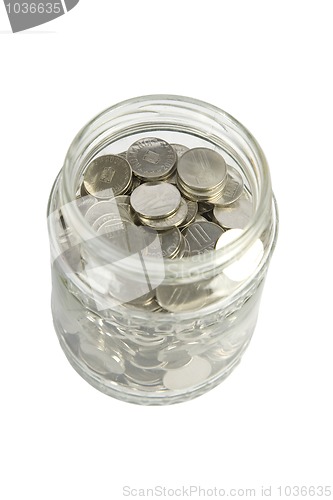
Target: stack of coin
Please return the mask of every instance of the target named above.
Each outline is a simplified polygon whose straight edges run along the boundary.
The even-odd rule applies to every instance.
[[[186,197],[195,201],[213,201],[220,197],[227,179],[227,167],[224,158],[216,152],[207,148],[194,148],[184,153],[179,160],[177,168],[178,176],[178,187]]]
[[[76,203],[85,223],[91,227],[92,244],[77,244],[75,228],[67,227],[65,206],[60,208],[58,224],[66,260],[82,284],[81,291],[70,279],[62,280],[70,293],[65,295],[59,287],[59,295],[69,313],[63,318],[68,334],[64,339],[81,360],[80,369],[85,366],[95,374],[94,380],[106,379],[116,387],[129,387],[128,394],[149,394],[162,396],[170,391],[183,391],[187,388],[202,386],[234,362],[245,337],[252,335],[253,325],[245,325],[243,308],[253,308],[249,288],[244,297],[236,295],[234,307],[231,295],[258,270],[265,248],[259,239],[229,265],[221,266],[218,261],[228,245],[240,237],[253,216],[252,195],[244,185],[241,166],[231,166],[227,155],[205,147],[190,148],[179,143],[171,144],[160,138],[146,137],[138,139],[126,151],[113,149],[113,154],[101,151],[86,165],[76,191]],[[214,303],[227,298],[225,307],[211,307]],[[103,253],[91,251],[103,240]],[[190,259],[182,264],[178,259]],[[169,260],[165,267],[162,259]]]
[[[189,250],[188,244],[186,240],[183,235],[177,227],[175,227],[166,231],[162,231],[158,233],[158,237],[159,243],[157,244],[156,240],[152,243],[147,248],[142,251],[143,256],[154,256],[160,257],[162,253],[163,258],[173,259],[177,258],[181,258],[188,254]],[[146,230],[152,230],[147,227]],[[153,247],[155,242],[155,248]]]
[[[146,137],[133,143],[127,151],[97,157],[86,168],[81,185],[78,189],[77,203],[83,215],[98,234],[108,237],[110,242],[120,244],[128,238],[131,226],[140,226],[158,234],[160,247],[156,254],[170,259],[187,257],[215,250],[217,240],[224,231],[237,228],[242,229],[250,222],[253,210],[251,199],[245,191],[241,173],[235,168],[228,165],[222,155],[211,149],[202,147],[191,149],[181,144],[169,144],[165,140],[153,137]],[[154,245],[149,245],[149,255],[154,255]],[[110,235],[115,231],[121,231],[122,236]]]
[[[149,182],[142,184],[133,191],[130,198],[130,202],[132,207],[137,214],[141,222],[146,225],[158,230],[166,230],[180,225],[186,218],[188,211],[187,203],[183,200],[179,191],[174,185],[164,182]]]
[[[213,212],[213,219],[222,227],[226,230],[231,229],[244,229],[249,223],[253,214],[253,209],[251,201],[247,195],[244,192],[239,199],[233,203],[223,207],[215,206]]]

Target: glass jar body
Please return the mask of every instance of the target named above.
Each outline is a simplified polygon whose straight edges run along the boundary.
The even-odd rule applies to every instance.
[[[49,227],[52,262],[52,309],[55,327],[63,350],[74,368],[90,383],[103,392],[126,401],[142,404],[166,404],[183,401],[202,394],[222,381],[238,363],[251,338],[255,327],[263,285],[276,240],[277,228],[277,214],[266,161],[259,146],[246,129],[226,113],[200,101],[174,96],[148,96],[121,103],[98,116],[81,131],[71,145],[64,166],[52,190],[49,205]],[[253,220],[242,236],[227,248],[196,258],[187,258],[177,262],[146,258],[145,254],[126,256],[109,254],[104,242],[94,237],[73,200],[86,165],[96,156],[107,153],[119,153],[139,138],[150,135],[161,137],[171,143],[183,144],[189,147],[209,147],[221,152],[244,175],[246,188],[254,208]],[[226,271],[242,257],[256,240],[262,241],[263,254],[255,269],[241,281],[230,280]],[[173,287],[185,305],[172,312],[163,310],[153,300],[144,308],[137,299],[153,292],[160,286]],[[190,305],[182,297],[191,295]]]

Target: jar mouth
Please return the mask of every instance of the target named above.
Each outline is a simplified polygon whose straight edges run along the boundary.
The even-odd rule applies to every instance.
[[[272,209],[272,190],[269,170],[266,158],[259,144],[250,132],[239,122],[228,113],[206,102],[184,96],[159,94],[138,97],[123,101],[109,108],[98,115],[82,128],[73,141],[66,156],[61,179],[63,189],[60,195],[61,206],[66,206],[66,217],[83,241],[96,241],[96,233],[86,220],[75,202],[76,180],[82,164],[86,165],[98,151],[107,145],[134,133],[158,130],[173,130],[197,136],[219,147],[228,147],[236,158],[243,162],[251,179],[251,189],[253,190],[254,210],[253,218],[240,236],[220,249],[197,256],[176,260],[165,260],[161,270],[161,263],[156,261],[156,257],[146,257],[146,261],[155,275],[166,274],[174,274],[185,279],[193,275],[193,267],[195,266],[197,276],[217,272],[216,270],[227,266],[244,253],[251,243],[260,236],[267,227],[267,215]],[[94,250],[99,255],[108,259],[110,255],[110,246],[108,241],[98,237],[98,244]],[[115,256],[121,259],[121,255]],[[128,273],[128,263],[126,269]]]

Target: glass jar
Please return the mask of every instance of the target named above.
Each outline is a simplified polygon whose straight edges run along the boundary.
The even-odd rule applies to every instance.
[[[132,99],[113,106],[96,117],[81,130],[71,144],[64,163],[51,192],[48,209],[48,220],[52,265],[52,309],[55,328],[61,345],[68,359],[77,372],[92,385],[106,394],[128,402],[159,405],[185,401],[206,392],[221,382],[238,363],[250,340],[255,327],[261,294],[270,259],[276,243],[278,221],[276,204],[272,192],[268,165],[262,150],[251,134],[229,114],[207,103],[181,96],[154,95]],[[248,226],[234,239],[219,249],[199,255],[176,260],[166,259],[150,251],[122,252],[121,245],[112,246],[106,238],[98,237],[83,215],[84,211],[77,201],[78,191],[86,166],[99,155],[121,153],[137,140],[149,136],[159,137],[171,143],[183,144],[189,148],[206,147],[221,153],[243,176],[247,195],[252,204],[253,214]],[[239,278],[230,277],[230,271],[247,256],[257,241],[261,242],[262,252],[254,267]],[[167,311],[144,297],[153,295],[162,286],[174,292],[178,299],[176,310]]]

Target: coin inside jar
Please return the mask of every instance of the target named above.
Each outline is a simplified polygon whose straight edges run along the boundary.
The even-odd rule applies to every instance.
[[[204,222],[194,222],[184,229],[183,234],[187,241],[189,246],[189,256],[200,254],[214,249],[217,241],[220,237],[224,231],[220,226],[216,224],[211,222],[206,221]]]
[[[225,230],[242,227],[248,222],[252,214],[252,202],[246,194],[242,174],[234,167],[227,165],[223,157],[214,150],[202,147],[192,149],[180,144],[169,144],[161,139],[153,137],[147,137],[132,144],[129,149],[116,155],[110,154],[96,158],[88,167],[84,175],[84,181],[78,188],[78,203],[83,214],[97,234],[105,237],[120,250],[119,243],[124,244],[125,253],[129,251],[128,244],[122,241],[130,236],[132,241],[137,231],[131,226],[141,227],[140,242],[145,235],[147,247],[140,243],[139,248],[145,255],[173,259],[180,259],[210,251],[214,251],[217,240]],[[89,200],[85,203],[80,201],[80,194],[95,190],[88,184],[91,177],[95,182],[91,181],[92,186],[104,188],[109,173],[108,179],[114,187],[91,196],[84,196]],[[124,162],[125,169],[120,173],[124,181],[120,182],[118,168],[119,162]],[[126,158],[131,159],[133,165],[136,170],[132,173],[131,166]],[[119,191],[123,194],[110,197],[111,193]]]
[[[140,216],[139,217],[140,221],[145,225],[153,228],[160,231],[165,231],[173,227],[177,227],[181,225],[185,221],[188,211],[188,206],[185,200],[182,197],[181,200],[180,205],[178,209],[174,214],[170,216],[165,218],[155,219],[150,219]]]
[[[102,343],[96,345],[92,343],[87,341],[81,340],[79,350],[81,357],[87,364],[90,368],[98,373],[103,374],[111,373],[116,374],[120,374],[124,373],[124,361],[122,358],[120,353],[111,349],[107,347]]]
[[[127,190],[131,183],[132,175],[132,170],[127,160],[117,155],[105,155],[97,158],[89,164],[84,174],[83,186],[87,193],[101,199],[108,199],[123,193]]]
[[[189,150],[189,148],[183,145],[179,144],[171,144],[171,145],[175,151],[177,155],[177,159],[181,158],[182,155]]]
[[[177,227],[168,230],[163,232],[159,234],[161,244],[162,254],[164,258],[172,259],[177,256],[182,242],[182,237],[181,233]]]
[[[252,202],[243,195],[237,200],[237,201],[230,205],[226,207],[215,207],[213,211],[214,219],[225,229],[244,229],[249,223],[252,216],[253,210]]]
[[[220,198],[224,185],[216,187],[216,188],[208,190],[195,190],[186,186],[184,182],[183,183],[179,176],[177,177],[176,184],[183,195],[190,200],[195,201],[208,201],[212,202]]]
[[[161,219],[169,216],[175,213],[180,206],[181,196],[177,188],[171,184],[164,182],[149,182],[142,184],[135,189],[131,195],[130,202],[133,209],[140,215],[149,219]]]
[[[213,201],[214,206],[227,206],[233,203],[239,199],[243,192],[244,186],[243,179],[240,173],[235,168],[228,165],[228,170],[226,183],[220,196],[218,199]]]
[[[182,240],[182,236],[178,228],[175,227],[171,229],[160,233],[159,236],[161,246],[162,254],[164,258],[174,258],[179,252]]]
[[[151,240],[150,245],[145,248],[142,252],[143,256],[160,257],[173,259],[177,256],[181,249],[182,237],[181,233],[177,227],[173,227],[172,229],[158,233],[157,234],[156,230],[147,226],[139,227],[149,235]],[[150,240],[148,236],[147,241]]]
[[[186,227],[191,223],[193,222],[197,214],[198,210],[198,204],[195,202],[190,200],[186,200],[186,201],[188,208],[188,212],[186,218],[182,224],[181,223],[181,227],[182,229]]]
[[[198,283],[191,283],[184,285],[172,286],[174,285],[161,285],[156,288],[156,299],[159,305],[164,309],[171,312],[175,312],[193,310],[206,304],[209,298],[209,294],[210,292],[206,282],[202,282]]]
[[[194,356],[188,364],[180,368],[172,370],[167,371],[163,378],[163,382],[166,387],[171,390],[178,390],[186,388],[203,382],[207,379],[210,374],[212,369],[209,361],[198,356]]]
[[[160,257],[162,256],[161,249],[158,236],[156,232],[147,233],[142,226],[137,226],[132,222],[128,220],[110,219],[112,220],[107,220],[97,229],[97,234],[107,239],[114,249],[120,252],[123,257],[131,255],[135,255],[139,252],[149,252],[151,247],[155,250],[155,254]],[[112,259],[110,254],[110,260]]]
[[[175,167],[177,156],[172,146],[162,139],[152,137],[148,137],[139,140],[132,144],[128,149],[126,158],[131,166],[133,171],[138,177],[147,181],[157,180],[161,180],[167,177],[171,174]]]
[[[130,212],[129,197],[125,196],[119,196],[109,200],[99,201],[91,205],[87,210],[85,214],[86,219],[92,227],[96,230],[105,222],[109,220],[120,220],[120,221],[124,219],[130,221],[132,220]]]
[[[212,190],[222,186],[226,179],[227,171],[226,163],[223,157],[217,152],[207,148],[194,148],[184,153],[178,161],[177,169],[179,178],[189,189],[193,189],[199,191]]]
[[[88,209],[92,206],[97,203],[97,199],[95,197],[88,195],[83,195],[85,196],[81,196],[76,199],[76,203],[79,209],[83,215],[85,215]]]

